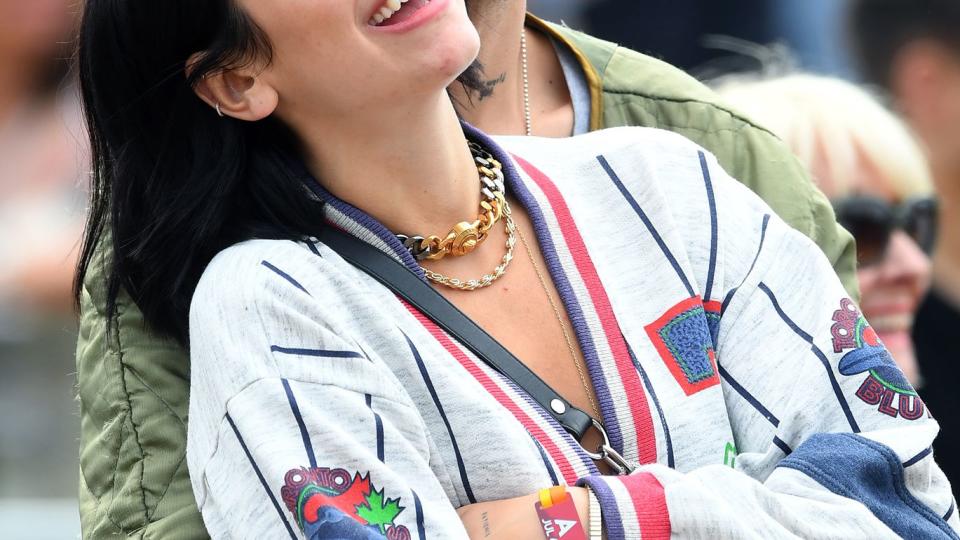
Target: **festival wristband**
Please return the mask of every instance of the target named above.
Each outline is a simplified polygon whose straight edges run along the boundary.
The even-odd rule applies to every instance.
[[[547,540],[588,540],[580,521],[578,512],[572,497],[567,494],[565,486],[559,486],[547,489],[539,491],[539,501],[534,504]]]

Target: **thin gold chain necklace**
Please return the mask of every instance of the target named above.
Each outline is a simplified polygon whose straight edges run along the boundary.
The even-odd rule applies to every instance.
[[[534,256],[532,251],[523,234],[518,227],[517,234],[537,275],[542,288],[548,299],[552,308],[557,321],[560,327],[571,358],[575,366],[584,391],[594,413],[595,413],[595,420],[602,421],[602,416],[594,399],[590,384],[588,384],[583,368],[573,345],[573,341],[560,313],[559,307],[550,293],[544,276]]]

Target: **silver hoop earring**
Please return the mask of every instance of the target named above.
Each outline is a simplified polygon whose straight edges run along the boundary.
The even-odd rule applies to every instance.
[[[220,106],[219,102],[215,104],[215,110],[219,117],[224,117],[224,115],[221,110],[221,106]]]

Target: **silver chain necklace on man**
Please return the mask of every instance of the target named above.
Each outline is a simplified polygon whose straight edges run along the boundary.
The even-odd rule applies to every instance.
[[[526,30],[524,27],[521,32],[521,66],[523,89],[523,96],[525,127],[525,132],[526,136],[533,136],[532,123],[531,103],[529,85],[528,60],[528,56],[526,34]]]

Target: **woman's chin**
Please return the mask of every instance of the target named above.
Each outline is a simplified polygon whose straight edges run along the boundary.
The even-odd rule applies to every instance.
[[[448,6],[436,20],[427,25],[399,34],[390,33],[379,35],[376,39],[394,61],[406,65],[411,79],[426,83],[435,77],[454,79],[469,67],[477,57],[481,46],[479,33],[467,15],[462,0],[450,1]]]
[[[480,39],[472,25],[467,34],[461,34],[450,40],[444,45],[442,43],[435,47],[435,51],[426,57],[430,59],[431,65],[430,70],[442,79],[452,82],[471,66],[477,58],[480,48]]]

